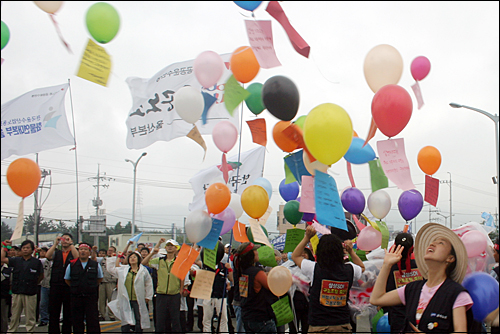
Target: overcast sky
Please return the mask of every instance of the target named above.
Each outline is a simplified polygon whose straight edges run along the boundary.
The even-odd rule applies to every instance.
[[[422,146],[433,145],[441,151],[442,165],[434,177],[452,181],[453,227],[472,221],[481,221],[481,211],[495,213],[497,209],[496,188],[491,179],[496,174],[494,124],[490,119],[471,110],[450,108],[448,104],[454,102],[482,109],[497,115],[499,104],[499,2],[317,2],[280,2],[292,25],[311,47],[309,60],[295,52],[283,29],[265,10],[266,1],[255,12],[255,19],[271,20],[276,52],[282,66],[271,69],[262,69],[253,81],[263,83],[273,75],[285,75],[297,85],[300,95],[298,116],[305,115],[317,105],[328,102],[340,105],[348,112],[358,135],[364,139],[370,126],[372,93],[363,76],[363,64],[366,54],[378,44],[390,44],[402,54],[405,70],[399,83],[413,97],[414,109],[410,122],[396,138],[404,138],[413,181],[420,192],[424,193],[424,174],[417,165],[417,155]],[[133,76],[149,78],[169,64],[196,58],[203,51],[210,50],[223,54],[249,44],[244,21],[251,18],[250,13],[229,2],[110,2],[120,14],[121,26],[116,38],[104,46],[112,58],[112,73],[106,88],[75,76],[89,36],[85,23],[85,13],[94,2],[81,1],[65,2],[56,16],[62,34],[75,54],[68,53],[59,39],[49,16],[30,1],[2,1],[1,18],[11,30],[11,42],[0,52],[4,61],[1,67],[1,104],[34,89],[71,82],[78,157],[79,214],[87,217],[95,212],[92,202],[97,193],[89,177],[97,176],[97,169],[115,180],[99,190],[109,225],[131,220],[133,167],[123,159],[136,160],[142,152],[148,152],[138,165],[138,200],[136,222],[140,228],[163,229],[173,223],[181,227],[193,194],[188,180],[201,169],[220,163],[221,155],[210,136],[203,136],[209,148],[204,162],[202,149],[190,139],[178,138],[168,142],[157,142],[142,150],[128,150],[125,143],[127,130],[125,122],[133,101],[125,78]],[[75,154],[67,146],[39,153],[39,167],[51,171],[52,188],[42,192],[42,216],[46,219],[76,220]],[[261,115],[267,122],[268,143],[263,176],[273,184],[274,192],[270,204],[275,209],[284,202],[278,192],[278,185],[284,177],[283,153],[272,140],[272,128],[278,120],[265,110]],[[431,61],[431,72],[420,84],[425,104],[420,111],[410,86],[414,83],[410,70],[412,60],[421,54]],[[8,165],[18,157],[12,156],[1,163],[1,217],[15,216],[20,198],[10,190],[5,176]],[[392,200],[392,209],[385,221],[400,229],[404,223],[396,206],[401,191],[390,182],[388,191]],[[353,165],[354,180],[367,198],[371,191],[368,165]],[[340,189],[349,186],[345,160],[341,159],[330,168]],[[438,207],[446,217],[450,211],[450,187],[441,183]],[[244,122],[241,137],[242,152],[255,147],[248,127]],[[429,220],[429,207],[426,203],[416,220],[419,227]],[[271,231],[276,230],[276,217],[273,213],[265,226]],[[72,129],[71,102],[66,94],[66,112]],[[387,139],[381,132],[369,142],[376,151],[376,141]],[[25,214],[32,212],[32,196],[25,200]],[[256,118],[245,106],[243,110],[244,121]],[[238,153],[238,144],[228,154]],[[25,156],[35,160],[35,153]]]

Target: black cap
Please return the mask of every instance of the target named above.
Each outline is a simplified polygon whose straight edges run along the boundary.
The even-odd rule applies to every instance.
[[[410,249],[414,244],[413,236],[410,233],[402,232],[396,236],[394,245],[398,246],[399,245],[404,246],[403,252],[402,253],[402,257],[406,259],[408,252]]]
[[[341,229],[333,227],[331,227],[331,232],[340,238],[342,241],[347,240],[351,240],[355,238],[356,238],[357,234],[356,228],[354,226],[351,221],[346,219],[346,220],[348,231]]]

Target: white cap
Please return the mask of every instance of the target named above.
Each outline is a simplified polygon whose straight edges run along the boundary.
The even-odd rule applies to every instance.
[[[166,245],[170,244],[169,243],[175,246],[179,246],[179,243],[173,239],[170,239],[166,241]]]
[[[225,245],[225,248],[231,247],[230,246],[229,242],[228,244]]]

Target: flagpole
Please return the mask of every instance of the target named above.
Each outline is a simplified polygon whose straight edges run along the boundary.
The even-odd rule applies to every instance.
[[[237,174],[235,192],[237,194],[239,182],[240,161],[241,147],[241,141],[242,143],[241,137],[242,133],[243,113],[243,103],[242,101],[241,106],[240,120],[239,139],[238,159],[238,161]],[[243,83],[243,87],[244,89],[244,85]]]
[[[75,120],[73,107],[72,94],[70,79],[68,78],[69,89],[70,95],[70,100],[72,116],[73,126],[74,147],[75,155],[75,160],[76,182],[76,225],[77,231],[76,238],[78,242],[82,241],[80,230],[81,230],[79,214],[79,198],[78,171],[77,154],[76,137]]]

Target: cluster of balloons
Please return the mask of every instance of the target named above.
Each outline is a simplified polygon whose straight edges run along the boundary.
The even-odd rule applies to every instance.
[[[281,196],[286,203],[283,210],[284,216],[285,218],[290,224],[295,225],[302,222],[302,221],[309,222],[313,221],[315,218],[315,213],[301,212],[300,209],[300,197],[298,196],[300,191],[300,187],[297,181],[286,184],[286,179],[283,179],[280,183],[279,187],[279,191]]]

